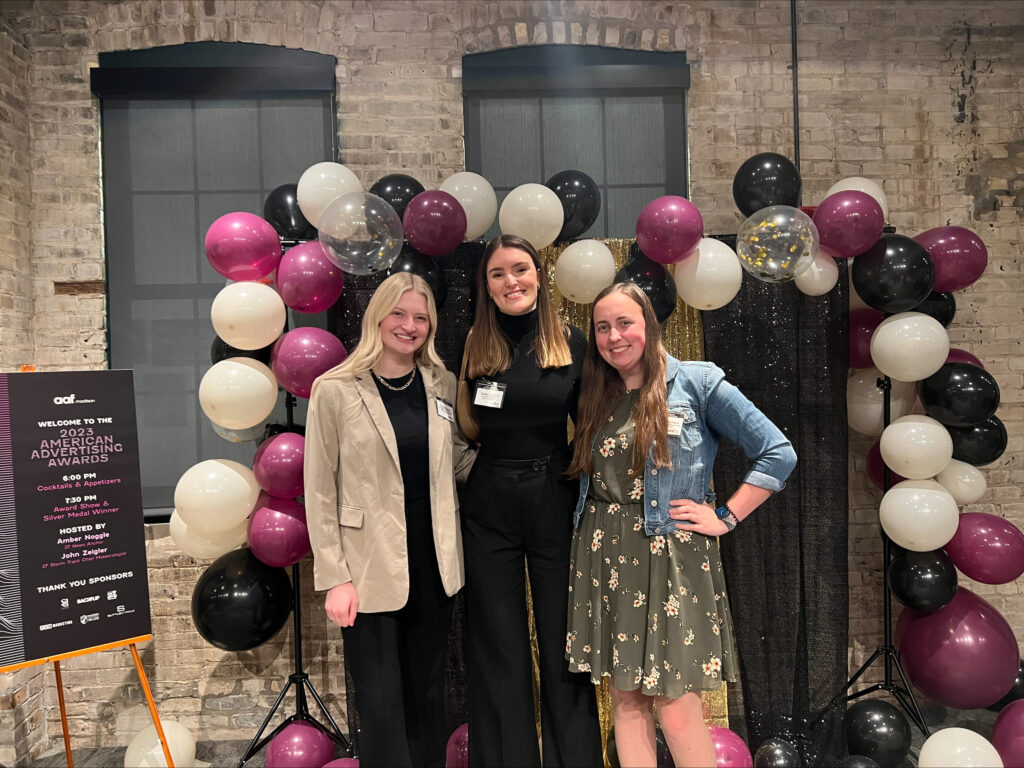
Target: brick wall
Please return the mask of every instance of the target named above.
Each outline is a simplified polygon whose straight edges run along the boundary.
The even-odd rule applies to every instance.
[[[103,278],[98,148],[98,108],[88,89],[88,68],[99,52],[203,40],[243,41],[307,49],[336,55],[341,157],[368,185],[385,172],[405,171],[431,186],[462,166],[461,56],[466,53],[537,43],[594,44],[652,50],[685,50],[693,68],[688,119],[693,197],[711,232],[733,231],[741,219],[731,199],[731,179],[740,162],[760,150],[792,155],[793,125],[789,6],[785,0],[471,2],[461,0],[269,2],[253,0],[45,1],[8,0],[0,9],[0,111],[0,146],[13,148],[14,166],[0,181],[0,367],[7,371],[28,357],[47,370],[104,366],[103,295],[74,292],[67,284]],[[1022,1],[963,4],[954,0],[863,0],[857,3],[798,3],[801,167],[805,203],[814,204],[833,182],[853,174],[879,179],[888,193],[891,223],[907,235],[950,222],[976,230],[989,247],[990,267],[980,282],[957,295],[958,313],[950,332],[953,344],[975,353],[998,380],[1004,397],[999,413],[1010,433],[1010,448],[987,472],[990,492],[974,509],[1001,514],[1024,528],[1022,485],[1021,325],[1024,302],[1021,273],[1022,115]],[[177,717],[202,738],[250,737],[289,664],[289,633],[249,655],[222,654],[201,642],[189,622],[186,599],[202,567],[171,551],[168,540],[153,539],[151,546],[156,642],[145,654],[164,715]],[[877,492],[865,479],[863,458],[871,440],[851,434],[850,546],[851,663],[855,668],[877,645],[881,632]],[[87,691],[73,713],[76,744],[125,743],[140,712],[131,670],[123,658],[89,661]],[[317,599],[309,598],[307,660],[316,684],[341,699],[336,638],[327,632]],[[1024,603],[1019,582],[1001,587],[970,585],[998,607],[1024,639]],[[58,735],[51,684],[47,697],[49,735]],[[38,740],[18,749],[39,753]]]

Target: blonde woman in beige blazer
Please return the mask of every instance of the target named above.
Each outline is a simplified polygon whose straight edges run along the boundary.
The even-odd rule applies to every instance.
[[[444,367],[433,346],[437,319],[432,291],[421,277],[400,272],[382,281],[364,312],[360,343],[344,363],[320,376],[313,386],[306,426],[305,465],[305,505],[314,558],[314,588],[326,591],[325,606],[328,617],[341,627],[360,716],[359,755],[363,768],[443,766],[446,740],[443,701],[446,646],[453,596],[465,583],[456,481],[467,475],[476,455],[454,423],[455,378]]]

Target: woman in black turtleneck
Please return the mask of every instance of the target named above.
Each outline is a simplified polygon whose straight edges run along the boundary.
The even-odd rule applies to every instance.
[[[466,577],[466,659],[468,671],[470,766],[516,768],[602,765],[602,754],[594,688],[586,675],[569,673],[564,657],[572,515],[579,487],[564,474],[569,462],[567,417],[575,415],[586,340],[582,332],[561,322],[550,299],[540,258],[528,240],[505,234],[487,244],[477,274],[477,310],[465,351],[476,419],[480,428],[480,452],[468,482],[462,521]],[[543,762],[538,748],[526,599],[527,572],[538,641]]]

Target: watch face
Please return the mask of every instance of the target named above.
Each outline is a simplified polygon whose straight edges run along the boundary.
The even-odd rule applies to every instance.
[[[730,511],[727,506],[719,506],[715,511],[716,516],[720,519],[724,518],[728,515]]]

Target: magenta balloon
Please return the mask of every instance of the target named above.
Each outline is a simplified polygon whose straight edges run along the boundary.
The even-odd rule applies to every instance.
[[[235,281],[246,281],[257,280],[273,272],[281,258],[281,244],[279,236],[271,224],[261,217],[245,212],[234,212],[222,216],[215,220],[208,230],[205,239],[205,253],[211,265],[220,275]]]
[[[884,478],[883,474],[885,465],[880,453],[880,444],[877,440],[871,447],[868,452],[866,461],[868,475],[873,484],[880,489],[884,488]],[[906,479],[894,472],[890,469],[890,488],[897,483],[904,481]]]
[[[1020,657],[1016,639],[1006,619],[988,602],[961,586],[947,605],[932,613],[922,613],[905,607],[896,624],[896,643],[903,669],[910,681],[927,696],[948,707],[967,709],[986,707],[997,701],[1009,691],[1019,671]]]
[[[253,471],[258,485],[272,497],[290,499],[303,495],[304,436],[293,432],[285,432],[270,437],[259,445],[253,460]]]
[[[1024,534],[1012,523],[999,516],[978,512],[971,512],[960,515],[957,531],[944,548],[954,564],[965,576],[979,582],[997,585],[1013,582],[1024,573]]]
[[[360,768],[360,762],[358,758],[344,757],[326,763],[322,768]]]
[[[1017,700],[1009,704],[1002,709],[996,719],[993,729],[992,744],[1000,755],[1004,766],[1024,766],[1024,700]]]
[[[957,362],[963,362],[972,364],[982,368],[984,367],[980,360],[972,354],[964,350],[956,348],[951,348],[946,359],[946,363]]]
[[[703,236],[703,220],[697,208],[688,200],[680,196],[669,195],[658,198],[648,204],[639,215],[636,226],[636,242],[641,251],[649,258],[661,264],[668,264],[680,261],[692,251]]]
[[[265,762],[266,768],[303,768],[320,767],[333,758],[333,745],[329,737],[319,728],[303,720],[296,720],[285,727],[272,739],[266,751]]]
[[[343,271],[327,257],[319,240],[313,240],[294,246],[283,254],[277,270],[277,289],[284,303],[294,310],[307,313],[315,313],[327,310],[337,302],[343,290]]]
[[[864,308],[851,310],[849,314],[849,367],[854,368],[870,368],[873,364],[870,352],[870,340],[875,330],[885,317],[884,313],[877,310]]]
[[[407,241],[415,250],[430,256],[442,256],[452,252],[465,238],[467,223],[465,210],[455,197],[448,193],[440,190],[428,190],[415,195],[407,206],[403,216],[403,227]]]
[[[339,364],[345,360],[347,353],[341,341],[328,331],[313,327],[301,327],[292,330],[285,334],[274,344],[271,354],[271,368],[280,385],[287,391],[296,396],[306,398],[310,396],[313,382],[319,375]]]
[[[446,768],[468,768],[469,764],[468,755],[468,745],[469,741],[468,728],[468,724],[465,723],[460,725],[452,732],[447,743],[446,752]]]
[[[753,768],[753,759],[750,751],[740,736],[730,729],[718,726],[711,726],[710,733],[715,748],[716,760],[716,768]]]
[[[311,549],[304,506],[296,500],[273,498],[263,491],[259,496],[247,524],[249,546],[254,556],[268,565],[276,567],[287,567],[301,560]]]
[[[871,196],[858,190],[845,190],[833,194],[824,199],[814,212],[813,221],[818,230],[821,245],[829,247],[839,258],[851,258],[867,250],[882,236],[884,225],[884,217],[881,205]]]
[[[935,276],[933,292],[949,292],[959,290],[973,284],[983,273],[987,264],[987,250],[983,242],[974,232],[958,226],[944,226],[928,230],[920,234],[913,239],[925,248],[934,264]]]

